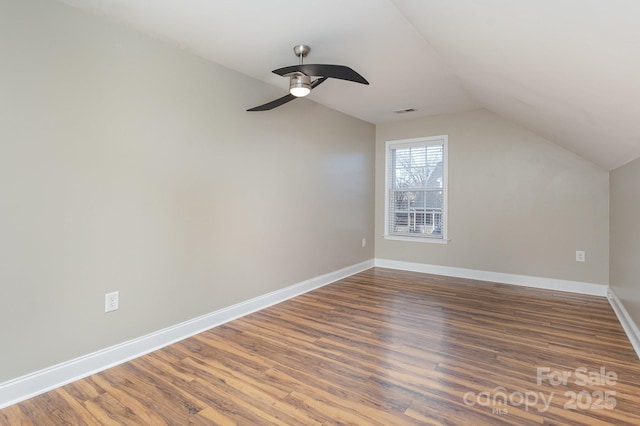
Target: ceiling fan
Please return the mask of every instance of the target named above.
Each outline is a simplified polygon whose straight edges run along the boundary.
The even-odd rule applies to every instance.
[[[311,50],[309,46],[305,45],[297,45],[293,47],[294,54],[299,58],[299,64],[285,67],[274,70],[272,72],[281,76],[290,78],[289,94],[270,102],[247,110],[248,111],[264,111],[273,109],[297,98],[307,96],[311,91],[329,78],[339,79],[368,85],[369,83],[365,78],[348,66],[328,64],[304,64],[303,60]],[[317,77],[315,80],[311,81],[311,77]]]

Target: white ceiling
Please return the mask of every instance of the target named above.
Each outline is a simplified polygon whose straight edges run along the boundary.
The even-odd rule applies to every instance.
[[[370,81],[367,86],[331,79],[312,93],[309,99],[375,124],[401,119],[480,108],[488,109],[607,169],[612,169],[640,156],[640,5],[638,0],[327,0],[321,2],[307,0],[61,0],[66,3],[106,16],[232,69],[282,88],[284,96],[287,90],[287,79],[272,74],[270,70],[298,63],[291,49],[294,44],[308,44],[313,48],[305,63],[329,63],[349,65]],[[416,112],[397,115],[394,110],[416,108]],[[256,96],[255,106],[271,100]],[[282,108],[268,113],[287,113]]]

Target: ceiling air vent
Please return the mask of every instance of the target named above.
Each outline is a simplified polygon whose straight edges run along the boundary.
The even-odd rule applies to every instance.
[[[398,114],[402,114],[411,112],[415,112],[417,110],[413,108],[407,108],[405,109],[404,109],[393,111]]]

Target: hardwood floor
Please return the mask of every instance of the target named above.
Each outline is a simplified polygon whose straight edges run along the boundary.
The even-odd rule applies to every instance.
[[[142,357],[0,411],[1,425],[138,425],[268,425],[413,425],[436,424],[471,425],[574,425],[640,425],[640,363],[606,299],[565,293],[375,268],[210,330]]]

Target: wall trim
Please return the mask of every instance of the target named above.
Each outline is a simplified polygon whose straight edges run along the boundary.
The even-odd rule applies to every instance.
[[[631,317],[618,297],[613,290],[609,287],[607,294],[607,298],[611,306],[623,328],[638,357],[640,358],[640,330]]]
[[[603,284],[599,284],[565,280],[487,271],[445,266],[400,261],[375,258],[375,266],[379,267],[425,273],[494,282],[544,289],[568,292],[606,297],[608,286]]]
[[[125,362],[235,319],[268,307],[368,269],[374,266],[374,260],[372,259],[348,267],[303,281],[279,290],[274,291],[166,328],[126,342],[103,349],[0,384],[0,409],[4,408],[51,390]]]

